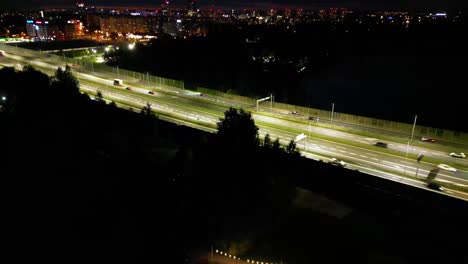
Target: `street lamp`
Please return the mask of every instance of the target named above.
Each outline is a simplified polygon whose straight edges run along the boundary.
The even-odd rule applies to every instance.
[[[331,116],[331,120],[330,124],[334,123],[333,122],[334,114],[334,103],[332,103],[332,109]]]
[[[128,48],[129,50],[133,50],[135,47],[135,43],[130,43],[128,46]]]
[[[410,145],[412,142],[414,134],[415,127],[417,119],[417,115],[415,115],[414,123],[413,126],[411,136],[408,140],[407,145],[405,157],[405,160],[407,160],[407,158],[409,150]],[[406,176],[406,165],[404,168],[404,173]]]

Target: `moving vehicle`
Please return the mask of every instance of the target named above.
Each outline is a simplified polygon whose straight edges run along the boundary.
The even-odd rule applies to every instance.
[[[126,87],[126,90],[133,90],[129,87]]]
[[[444,170],[452,172],[456,172],[458,170],[448,165],[444,164],[438,164],[437,167]]]
[[[4,56],[5,54],[6,53],[2,50],[0,50],[0,56]]]
[[[148,91],[148,94],[154,95],[154,92],[152,91]]]
[[[460,158],[464,158],[466,157],[465,153],[462,152],[460,153],[453,152],[449,154],[451,157]]]
[[[435,142],[435,139],[434,138],[422,137],[421,140],[425,142]]]
[[[377,142],[373,145],[378,147],[387,148],[388,146],[388,144],[383,142]]]
[[[438,184],[434,182],[429,182],[427,186],[429,187],[427,188],[433,189],[439,191],[444,191],[444,188]]]
[[[123,81],[120,79],[114,79],[114,80],[113,84],[119,86],[123,84]]]
[[[346,164],[347,163],[343,161],[336,158],[332,158],[330,163],[336,166],[339,166],[344,167]]]

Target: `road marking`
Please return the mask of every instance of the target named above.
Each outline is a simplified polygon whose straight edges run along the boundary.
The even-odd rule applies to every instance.
[[[367,158],[368,158],[368,157],[364,155],[360,155],[360,157]]]
[[[343,153],[348,153],[346,151],[340,150],[339,151]]]
[[[380,159],[374,158],[371,159],[374,160],[378,161]]]
[[[331,150],[336,151],[338,149],[334,148],[330,148]]]
[[[353,152],[349,153],[352,155],[356,155],[356,153],[351,153]]]

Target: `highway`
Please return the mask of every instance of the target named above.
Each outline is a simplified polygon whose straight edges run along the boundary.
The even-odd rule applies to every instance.
[[[430,159],[429,163],[424,161],[419,165],[418,178],[423,179],[427,176],[429,170],[435,167],[437,163],[447,163],[458,169],[456,173],[443,171],[437,176],[437,180],[461,186],[468,187],[468,160],[450,157],[446,151],[419,146],[412,146],[408,149],[409,159],[404,158],[408,145],[396,142],[388,142],[388,150],[373,146],[374,142],[381,141],[376,137],[366,137],[355,134],[325,128],[306,123],[296,122],[272,115],[264,115],[255,112],[255,106],[232,101],[209,95],[200,96],[200,93],[164,86],[149,86],[137,79],[118,77],[124,80],[124,85],[120,87],[113,85],[113,78],[119,78],[111,73],[98,73],[88,71],[77,65],[73,70],[80,82],[82,91],[89,94],[94,94],[100,90],[106,100],[116,101],[120,107],[129,107],[140,108],[149,103],[162,119],[211,132],[216,132],[216,124],[230,106],[251,110],[262,137],[267,133],[274,139],[279,137],[282,144],[286,144],[300,133],[311,136],[298,142],[297,146],[306,157],[318,160],[329,161],[331,157],[337,157],[347,162],[346,167],[376,176],[422,188],[426,188],[424,183],[418,180],[402,176],[415,176],[417,164],[414,157],[423,152]],[[0,61],[3,66],[14,66],[18,67],[29,64],[50,74],[59,66],[64,67],[64,62],[43,58],[33,57],[8,52]],[[446,189],[445,194],[468,200],[468,194],[454,190]],[[148,94],[151,90],[155,94]]]

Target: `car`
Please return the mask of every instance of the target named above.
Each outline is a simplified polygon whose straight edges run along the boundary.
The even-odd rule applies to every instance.
[[[451,157],[460,158],[466,158],[466,157],[465,153],[462,152],[460,153],[453,152],[449,154]]]
[[[315,119],[315,118],[310,116],[309,115],[308,120],[314,121]]]
[[[444,188],[438,184],[434,182],[429,182],[427,186],[429,187],[427,188],[433,189],[439,191],[444,191]]]
[[[296,111],[292,111],[291,114],[295,115],[299,115],[300,114]]]
[[[129,87],[126,87],[126,90],[133,90]]]
[[[154,92],[152,91],[148,91],[148,94],[150,94],[154,95]]]
[[[201,96],[204,96],[204,94],[202,93],[198,94]]]
[[[421,140],[425,142],[435,142],[435,139],[433,138],[426,137],[422,137]]]
[[[330,163],[336,166],[339,166],[344,167],[346,164],[347,163],[343,161],[336,158],[332,158]]]
[[[438,164],[437,167],[444,170],[452,172],[457,172],[457,169],[445,164]]]
[[[378,147],[387,148],[388,146],[388,144],[383,142],[377,142],[373,145]]]

